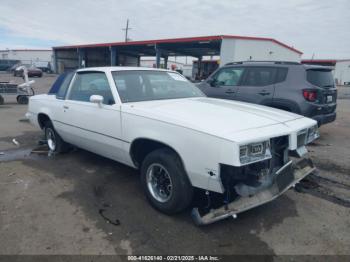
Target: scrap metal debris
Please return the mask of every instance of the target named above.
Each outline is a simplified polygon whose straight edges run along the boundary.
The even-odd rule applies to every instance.
[[[99,213],[102,217],[103,218],[104,218],[106,222],[113,225],[118,226],[120,225],[120,221],[117,219],[114,220],[116,221],[113,221],[109,218],[104,215],[104,212],[107,210],[103,209],[99,209]]]
[[[31,152],[31,153],[42,154],[48,154],[49,148],[46,146],[41,146],[34,148]]]
[[[16,146],[20,146],[20,144],[14,137],[12,141]]]
[[[29,119],[25,118],[21,118],[23,119],[20,119],[17,121],[22,122],[29,122]]]

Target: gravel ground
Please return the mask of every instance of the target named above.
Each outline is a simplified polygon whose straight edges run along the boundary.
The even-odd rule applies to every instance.
[[[350,87],[339,87],[338,117],[335,122],[321,127],[321,138],[308,148],[318,170],[296,190],[291,190],[273,202],[241,214],[236,220],[228,219],[206,227],[197,227],[192,223],[189,210],[172,217],[164,215],[151,208],[142,192],[137,172],[125,166],[82,150],[76,150],[67,154],[48,157],[46,154],[30,154],[31,150],[36,147],[42,133],[23,121],[27,106],[17,104],[14,97],[6,97],[6,103],[0,107],[0,152],[4,153],[0,158],[0,254],[204,254],[264,254],[271,255],[290,254],[294,255],[307,254],[350,254],[350,179],[350,99]],[[47,92],[48,88],[55,79],[55,75],[48,75],[36,80],[35,89],[37,93]],[[0,81],[11,80],[21,82],[20,78],[15,79],[8,75],[0,74]],[[13,137],[20,143],[18,147],[12,142]]]

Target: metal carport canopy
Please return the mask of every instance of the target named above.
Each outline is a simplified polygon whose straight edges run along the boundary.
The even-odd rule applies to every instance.
[[[118,56],[123,55],[137,58],[139,62],[141,56],[156,56],[156,66],[160,68],[160,60],[163,56],[166,65],[169,56],[188,56],[197,57],[201,61],[203,56],[220,56],[222,40],[227,39],[253,40],[258,41],[269,41],[300,54],[303,53],[272,38],[252,37],[228,35],[217,35],[215,36],[206,36],[179,38],[152,40],[102,43],[77,45],[61,46],[53,47],[55,58],[55,68],[57,68],[57,61],[60,60],[73,61],[78,60],[78,67],[85,67],[84,61],[87,59],[87,63],[91,65],[93,58],[86,52],[95,51],[101,52],[99,57],[105,57],[100,61],[94,62],[94,66],[109,65],[119,65]],[[62,52],[70,52],[74,51],[75,55],[73,56]],[[104,59],[108,58],[109,62]]]
[[[162,56],[191,56],[196,57],[218,55],[220,54],[220,49],[222,36],[208,36],[206,37],[176,38],[172,39],[151,40],[141,41],[117,42],[93,44],[62,46],[53,47],[54,50],[73,49],[83,49],[103,47],[117,47],[118,53],[136,56],[156,56],[157,52],[157,48],[160,51]]]
[[[118,42],[79,45],[61,46],[53,47],[54,50],[78,48],[87,48],[110,47],[117,47],[118,51],[131,52],[133,55],[156,56],[156,47],[162,51],[162,54],[172,56],[176,55],[193,56],[204,56],[219,55],[220,51],[221,40],[226,38],[231,39],[256,40],[261,41],[270,41],[289,49],[297,53],[302,54],[302,52],[272,38],[239,36],[231,35],[219,35],[215,36],[209,36],[191,37],[167,39],[151,40],[140,41]]]

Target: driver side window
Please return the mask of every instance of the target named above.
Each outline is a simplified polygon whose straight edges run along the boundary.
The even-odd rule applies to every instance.
[[[214,77],[214,79],[213,79],[216,86],[236,86],[240,83],[239,82],[244,70],[243,68],[222,68]]]
[[[116,104],[115,102],[105,73],[101,72],[79,72],[76,76],[72,85],[68,99],[77,101],[90,102],[90,97],[93,95],[99,95],[103,97],[103,104],[110,105]]]

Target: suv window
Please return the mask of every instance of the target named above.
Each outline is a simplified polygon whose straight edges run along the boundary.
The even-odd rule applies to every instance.
[[[90,102],[90,97],[93,95],[101,95],[104,99],[103,104],[111,105],[115,103],[106,75],[102,72],[80,72],[77,73],[70,91],[69,98],[71,100],[87,102]]]
[[[309,69],[311,70],[307,70],[307,81],[316,86],[321,87],[334,87],[334,79],[331,71],[329,70],[319,70]]]
[[[242,84],[244,86],[265,86],[270,85],[275,83],[275,77],[277,72],[277,68],[267,67],[251,67],[246,69],[246,71]]]
[[[287,76],[288,70],[288,68],[277,68],[277,72],[276,79],[275,78],[274,84],[279,83],[285,81]]]
[[[217,72],[213,78],[215,85],[222,86],[236,86],[240,83],[239,82],[244,70],[243,68],[224,68]]]

